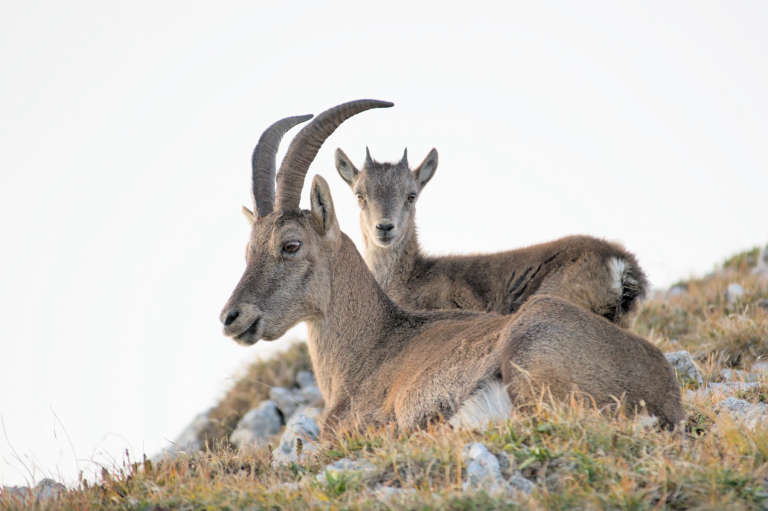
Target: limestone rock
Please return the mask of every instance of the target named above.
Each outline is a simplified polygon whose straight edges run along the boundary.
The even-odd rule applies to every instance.
[[[246,413],[238,423],[235,429],[230,436],[230,441],[239,448],[243,448],[247,446],[257,446],[265,443],[273,435],[279,433],[282,426],[282,420],[276,404],[270,400],[262,402],[255,408]]]
[[[726,299],[729,304],[734,304],[743,296],[744,292],[743,288],[740,284],[736,283],[732,283],[728,285],[726,292]]]
[[[673,367],[678,375],[685,379],[691,380],[699,385],[703,385],[703,378],[701,372],[696,365],[691,354],[687,351],[683,350],[664,354],[669,362]]]
[[[463,488],[482,489],[486,491],[490,494],[506,491],[506,482],[502,477],[499,463],[497,458],[482,443],[476,442],[463,447],[463,456],[467,465],[466,474],[466,480]]]
[[[350,473],[365,479],[371,478],[376,475],[377,469],[373,464],[366,460],[355,460],[348,458],[342,458],[333,463],[326,466],[320,471],[316,477],[317,481],[323,483],[328,480],[329,475],[337,475],[341,473]]]
[[[273,458],[272,463],[275,467],[293,462],[297,462],[316,453],[319,448],[319,428],[315,420],[301,413],[296,413],[289,420],[281,437],[278,447],[272,452]]]
[[[768,417],[768,405],[761,403],[756,404],[750,403],[744,400],[733,397],[729,397],[719,402],[714,408],[722,412],[725,411],[729,412],[734,419],[740,421],[748,428],[752,428],[765,421]]]

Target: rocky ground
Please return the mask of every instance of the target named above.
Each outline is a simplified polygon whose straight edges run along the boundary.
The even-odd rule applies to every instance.
[[[768,509],[768,250],[753,250],[736,255],[710,276],[680,282],[648,299],[637,315],[631,329],[659,346],[675,368],[683,390],[688,422],[684,431],[662,432],[651,417],[596,411],[577,400],[567,403],[538,402],[535,414],[515,414],[508,422],[480,431],[455,431],[441,425],[405,436],[383,429],[343,437],[321,444],[318,439],[322,398],[312,375],[305,346],[297,345],[272,361],[255,363],[214,408],[198,416],[169,448],[154,457],[104,472],[102,483],[67,491],[52,480],[43,480],[34,488],[2,488],[0,505],[20,509],[30,504],[43,508],[192,509],[209,507],[239,509],[327,507],[332,508],[427,508],[484,509],[515,507],[550,509],[589,508]]]

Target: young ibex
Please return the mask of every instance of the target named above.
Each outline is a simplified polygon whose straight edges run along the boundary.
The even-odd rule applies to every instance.
[[[627,316],[646,292],[647,281],[634,256],[618,245],[587,236],[571,236],[547,243],[495,254],[437,257],[423,255],[418,241],[415,220],[415,204],[420,193],[436,171],[438,160],[437,150],[433,149],[419,166],[411,170],[405,152],[400,162],[395,164],[374,162],[367,148],[365,164],[359,171],[342,150],[336,149],[336,166],[339,173],[356,195],[361,209],[360,220],[367,264],[386,293],[399,305],[416,310],[445,309],[464,309],[495,312],[506,314],[516,311],[531,296],[542,294],[556,295],[625,326]]]
[[[305,176],[323,141],[347,118],[366,109],[393,106],[385,101],[359,100],[330,108],[301,130],[288,149],[277,178],[277,197],[272,205],[275,150],[284,130],[306,118],[296,117],[277,122],[261,138],[254,157],[253,179],[256,214],[246,210],[252,224],[244,273],[220,315],[226,335],[247,346],[261,339],[275,340],[300,321],[308,323],[308,345],[314,371],[326,404],[324,431],[390,423],[407,430],[441,417],[463,424],[475,424],[508,416],[512,403],[527,397],[532,388],[545,384],[556,398],[577,391],[590,395],[600,407],[622,397],[630,410],[644,406],[671,427],[683,419],[679,389],[671,366],[657,348],[600,317],[554,296],[541,296],[530,299],[513,316],[453,310],[408,312],[391,301],[379,286],[350,239],[340,231],[328,185],[322,177],[315,175],[310,192],[311,210],[299,210],[299,200]]]

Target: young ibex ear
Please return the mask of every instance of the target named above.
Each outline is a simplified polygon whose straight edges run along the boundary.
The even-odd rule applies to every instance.
[[[358,169],[353,164],[344,152],[338,147],[335,153],[335,162],[338,173],[348,185],[353,186],[358,177],[359,173]]]
[[[417,168],[413,170],[413,174],[420,187],[423,188],[426,184],[433,176],[436,170],[438,162],[438,152],[433,148],[421,164]]]
[[[336,225],[336,220],[334,206],[328,185],[324,178],[319,175],[315,175],[313,179],[311,190],[311,214],[315,224],[316,228],[320,234],[325,234],[331,231]]]
[[[250,209],[245,206],[242,206],[242,212],[245,217],[249,223],[249,224],[253,225],[255,223],[256,219],[255,215]]]

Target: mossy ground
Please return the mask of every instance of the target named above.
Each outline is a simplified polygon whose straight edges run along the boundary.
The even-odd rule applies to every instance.
[[[241,415],[268,395],[269,385],[289,385],[298,370],[310,367],[305,347],[298,345],[272,361],[256,363],[214,409],[217,424],[206,432],[210,447],[207,451],[163,462],[125,460],[124,465],[104,474],[99,484],[85,484],[37,507],[48,509],[382,509],[393,508],[428,509],[732,509],[768,509],[768,424],[749,430],[714,408],[722,396],[700,393],[685,400],[688,431],[664,432],[618,412],[598,412],[577,401],[557,404],[541,398],[534,413],[517,413],[506,422],[483,431],[453,431],[440,425],[406,435],[380,430],[345,436],[325,444],[317,459],[272,470],[269,446],[244,453],[234,452],[224,440]],[[751,251],[729,259],[723,269],[706,278],[687,281],[688,292],[675,296],[659,295],[647,301],[637,315],[631,329],[667,351],[688,350],[694,355],[707,381],[718,381],[724,367],[749,369],[753,362],[768,357],[768,310],[756,304],[768,296],[768,283],[750,274]],[[502,468],[507,476],[515,469],[537,484],[533,495],[516,498],[462,491],[462,446],[471,441],[481,441],[504,461]],[[378,469],[371,479],[344,473],[319,479],[315,476],[324,465],[343,457],[370,460]],[[768,401],[768,380],[764,376],[758,387],[738,396],[754,403]],[[745,292],[739,300],[729,304],[724,291],[733,282],[741,283]],[[410,491],[388,499],[374,490],[379,484]],[[0,507],[21,509],[28,505],[5,500]],[[686,389],[696,385],[691,382],[681,382]]]

